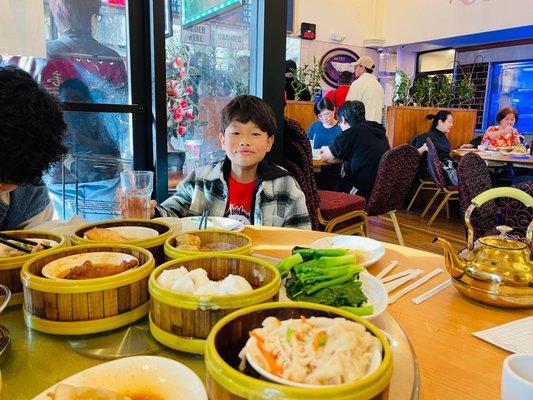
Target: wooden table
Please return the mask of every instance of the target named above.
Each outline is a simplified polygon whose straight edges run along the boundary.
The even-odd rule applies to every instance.
[[[413,346],[419,363],[420,377],[420,399],[459,399],[463,400],[474,399],[492,400],[500,398],[500,377],[503,360],[510,353],[474,337],[471,333],[532,315],[530,310],[506,310],[483,305],[461,295],[454,287],[450,287],[417,306],[410,299],[419,295],[448,278],[445,273],[441,273],[420,287],[404,296],[388,307],[387,311],[394,317],[406,333]],[[294,244],[307,245],[320,238],[330,235],[322,232],[306,231],[298,231],[276,228],[247,228],[244,232],[251,236],[255,244],[254,251],[281,257],[287,255]],[[395,272],[414,267],[422,268],[426,273],[435,268],[444,266],[444,257],[437,255],[406,247],[384,243],[386,251],[384,258],[368,269],[370,273],[376,274],[392,260],[399,260],[399,265],[395,268]],[[391,399],[395,399],[392,392]]]
[[[452,156],[459,159],[469,152],[474,152],[482,158],[486,162],[489,167],[497,167],[507,165],[512,165],[518,167],[529,168],[533,168],[533,156],[528,155],[527,158],[514,158],[515,154],[504,153],[504,154],[497,152],[484,152],[477,150],[467,150],[457,149],[452,151]]]
[[[312,164],[314,172],[320,172],[322,166],[329,166],[338,165],[342,163],[342,160],[336,159],[332,161],[326,161],[319,159],[317,159],[313,158]]]
[[[388,307],[386,314],[393,316],[407,334],[419,363],[421,399],[461,400],[476,399],[490,400],[499,398],[501,367],[504,359],[509,353],[472,336],[472,332],[488,328],[530,315],[532,310],[506,310],[485,306],[469,300],[450,287],[419,305],[412,304],[411,299],[448,278],[444,272]],[[0,317],[0,322],[10,329],[13,341],[7,358],[0,366],[3,379],[2,395],[5,400],[27,400],[54,383],[86,368],[99,364],[104,361],[79,355],[70,348],[65,337],[42,334],[24,327],[20,306],[8,308]],[[290,229],[262,227],[246,227],[244,232],[252,238],[255,252],[277,257],[287,256],[294,245],[309,245],[312,241],[332,235],[328,233]],[[384,243],[386,251],[384,258],[369,268],[369,272],[376,274],[393,259],[400,261],[394,272],[414,267],[422,268],[426,272],[443,265],[444,260],[441,256],[405,247]],[[159,355],[178,360],[192,369],[203,379],[204,366],[202,357],[193,356],[163,348]],[[389,394],[389,400],[398,400],[392,389]],[[394,368],[403,369],[403,365],[396,364]]]

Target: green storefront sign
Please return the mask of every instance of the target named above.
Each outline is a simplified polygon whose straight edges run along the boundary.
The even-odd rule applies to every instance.
[[[242,4],[242,0],[183,0],[182,24],[185,29],[220,14],[230,9],[238,6]]]

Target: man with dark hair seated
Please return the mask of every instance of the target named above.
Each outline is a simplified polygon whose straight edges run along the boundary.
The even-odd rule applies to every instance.
[[[390,149],[384,127],[379,123],[365,120],[365,105],[360,101],[346,101],[338,111],[339,124],[343,132],[328,146],[321,147],[321,158],[326,161],[337,159],[343,160],[343,177],[341,181],[340,190],[346,192],[363,196],[368,200],[373,188],[379,164],[384,153]]]
[[[52,219],[53,209],[46,189],[41,179],[43,172],[49,168],[50,164],[59,160],[66,150],[61,142],[66,128],[58,102],[37,84],[29,74],[15,67],[0,67],[0,230],[18,229]]]

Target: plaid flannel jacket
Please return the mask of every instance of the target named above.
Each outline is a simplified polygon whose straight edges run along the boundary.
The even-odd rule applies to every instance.
[[[304,229],[311,229],[310,219],[306,205],[305,197],[296,180],[284,169],[263,159],[258,166],[258,180],[252,206],[251,224],[255,225],[289,227]],[[176,193],[157,207],[157,211],[162,217],[172,216],[182,217],[200,215],[204,209],[208,207],[210,216],[224,216],[228,197],[228,188],[227,181],[231,168],[231,162],[227,157],[225,160],[212,165],[202,167],[195,170],[183,181],[178,185]]]

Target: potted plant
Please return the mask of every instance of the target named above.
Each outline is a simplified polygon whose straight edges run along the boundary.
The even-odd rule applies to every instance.
[[[320,94],[321,90],[320,82],[322,78],[325,68],[313,56],[313,66],[306,64],[302,67],[298,67],[291,70],[294,77],[292,84],[292,86],[295,92],[295,100],[300,100],[302,95],[306,90],[310,93],[312,98]]]

